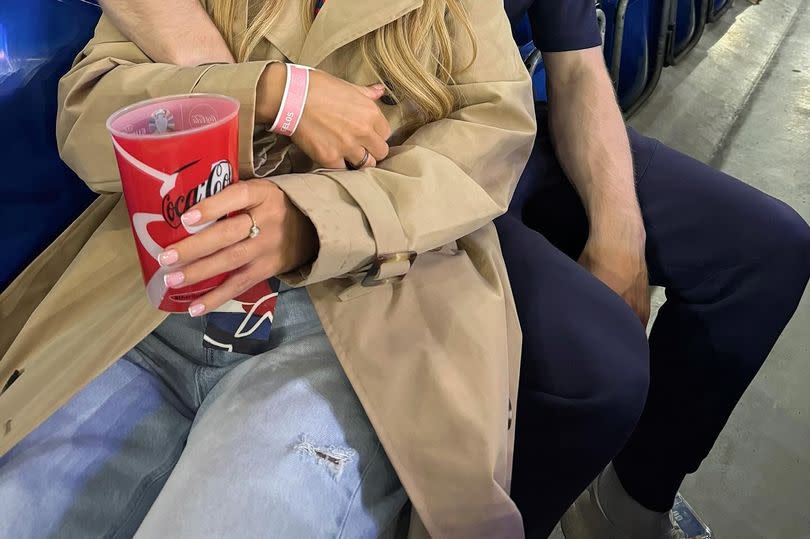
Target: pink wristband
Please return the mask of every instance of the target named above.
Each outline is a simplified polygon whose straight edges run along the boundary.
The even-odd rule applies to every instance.
[[[284,93],[278,114],[270,129],[274,133],[289,137],[296,131],[305,107],[308,92],[310,68],[294,64],[286,63],[287,76]]]

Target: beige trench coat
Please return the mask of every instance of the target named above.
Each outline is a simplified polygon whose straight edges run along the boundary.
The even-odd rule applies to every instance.
[[[9,385],[0,396],[0,455],[7,451],[85,385],[161,323],[165,316],[147,302],[105,120],[116,109],[146,98],[192,92],[224,93],[240,100],[240,177],[270,176],[316,225],[321,252],[311,265],[283,278],[294,285],[306,285],[328,336],[413,504],[411,536],[522,538],[521,519],[508,494],[513,436],[511,413],[516,397],[521,336],[492,218],[504,212],[532,145],[535,129],[530,80],[516,50],[500,1],[465,0],[479,42],[477,59],[454,80],[463,106],[450,117],[411,132],[404,131],[402,106],[383,106],[398,144],[377,168],[360,171],[311,170],[289,144],[254,125],[255,87],[268,61],[286,60],[313,66],[360,85],[377,82],[360,57],[355,39],[421,6],[421,0],[386,0],[371,7],[365,0],[330,0],[307,33],[303,28],[298,1],[287,1],[279,22],[246,64],[181,67],[153,63],[104,18],[60,86],[57,138],[64,161],[101,197],[0,295],[0,388]],[[384,263],[382,275],[408,274],[401,283],[365,288],[346,277],[362,271],[379,255],[412,251],[419,253],[414,263]],[[456,66],[470,60],[470,46],[459,38]],[[248,16],[244,1],[233,31],[243,31]]]

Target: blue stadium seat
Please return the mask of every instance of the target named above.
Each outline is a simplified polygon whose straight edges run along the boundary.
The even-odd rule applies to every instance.
[[[666,58],[671,16],[675,0],[596,0],[595,8],[603,34],[605,60],[615,83],[620,104],[626,115],[632,114],[648,97],[657,83]],[[533,76],[534,82],[535,100],[546,101],[545,70],[541,55],[535,51],[531,39],[531,28],[527,17],[519,15],[531,0],[516,0],[505,4],[513,26],[513,35]],[[688,19],[686,43],[694,36],[698,21],[704,20],[703,16],[698,17],[692,6],[689,10],[681,9]],[[691,2],[706,2],[715,0],[687,0]]]
[[[696,6],[694,0],[679,0],[673,3],[674,9],[674,25],[675,29],[672,42],[674,51],[679,51],[685,48],[695,32],[696,24]]]
[[[595,7],[604,14],[605,26],[604,51],[606,62],[617,89],[619,103],[627,116],[631,115],[649,96],[658,81],[666,54],[667,30],[673,0],[600,0]]]
[[[535,51],[534,55],[527,58],[527,66],[532,75],[534,96],[535,101],[547,102],[546,69],[540,51]]]
[[[524,16],[512,26],[513,37],[520,51],[522,57],[528,69],[532,76],[535,101],[547,101],[546,82],[545,67],[540,52],[535,47],[532,36],[532,31],[528,16]]]
[[[732,5],[732,0],[708,0],[707,21],[710,22],[714,22],[718,20]]]
[[[675,65],[691,51],[701,38],[705,27],[709,5],[714,0],[674,0],[671,10],[670,27],[670,37],[668,43],[666,65]]]
[[[0,252],[4,253],[0,267],[0,291],[89,205],[95,195],[60,161],[55,140],[56,95],[58,79],[69,69],[75,56],[92,35],[94,27],[100,15],[100,9],[87,0],[41,0],[5,1],[0,2],[0,110],[7,129],[13,129],[13,133],[7,133],[0,144],[0,158],[7,170],[5,180],[0,183]]]

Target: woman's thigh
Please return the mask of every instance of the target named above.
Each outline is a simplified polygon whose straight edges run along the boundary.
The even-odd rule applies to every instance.
[[[131,537],[171,471],[182,450],[191,422],[190,416],[181,410],[158,377],[124,358],[116,362],[0,460],[0,536],[18,539],[54,537],[84,539],[92,537]]]
[[[376,537],[389,527],[408,499],[329,343],[304,291],[297,292],[298,316],[315,320],[311,330],[271,351],[249,359],[226,376],[211,392],[201,407],[189,437],[188,444],[176,468],[139,531],[139,537],[305,537]]]

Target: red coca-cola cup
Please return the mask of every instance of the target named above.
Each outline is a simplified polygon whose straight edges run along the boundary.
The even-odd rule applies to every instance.
[[[181,221],[181,215],[201,200],[217,193],[238,179],[238,120],[239,102],[226,96],[203,94],[164,97],[137,103],[115,112],[107,121],[107,128],[111,133],[128,211],[148,297],[155,307],[167,312],[184,312],[194,300],[223,282],[228,274],[223,274],[183,288],[168,289],[164,282],[164,275],[177,268],[160,267],[157,256],[167,247],[210,225],[186,226]]]

